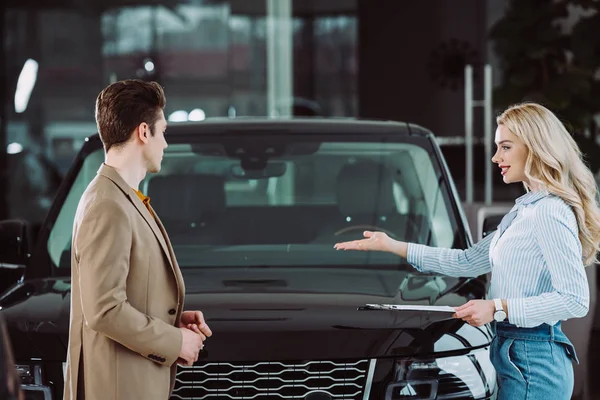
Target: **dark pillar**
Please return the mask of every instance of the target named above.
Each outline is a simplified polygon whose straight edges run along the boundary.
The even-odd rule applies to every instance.
[[[485,61],[486,48],[485,15],[485,2],[470,0],[451,2],[444,0],[401,1],[395,0],[358,0],[359,70],[359,116],[366,118],[389,119],[417,123],[431,130],[438,136],[464,136],[464,64],[460,65],[463,48],[468,53],[476,51],[480,63]],[[481,94],[479,82],[482,78],[480,73],[475,89],[477,99]],[[453,76],[459,79],[448,79]]]
[[[4,42],[6,37],[6,11],[5,6],[0,6],[0,54],[3,56],[0,56],[0,220],[6,219],[8,215],[7,198],[8,186],[7,155],[6,151],[7,147],[7,122],[9,98],[8,90],[6,61],[7,57],[5,55],[6,47]]]
[[[468,63],[474,66],[474,100],[483,99],[483,75],[481,65],[485,63],[487,55],[486,2],[475,0],[448,1],[440,0],[403,1],[395,0],[358,0],[359,42],[359,117],[372,118],[416,123],[430,130],[439,138],[453,141],[456,145],[447,145],[442,148],[459,191],[465,187],[465,154],[464,139],[465,130],[464,67]],[[476,139],[483,136],[482,108],[474,110],[473,133]],[[482,196],[483,167],[475,170],[475,200]],[[474,165],[482,165],[490,160],[484,160],[483,148],[475,146],[474,151]]]
[[[427,15],[427,19],[435,19],[431,13],[435,13],[428,1],[410,1],[378,0],[375,4],[368,0],[358,0],[359,26],[358,30],[359,40],[359,116],[366,118],[388,119],[419,122],[432,129],[427,110],[436,89],[428,80],[426,62],[430,49],[434,47],[440,35],[435,24],[428,23],[423,17]]]

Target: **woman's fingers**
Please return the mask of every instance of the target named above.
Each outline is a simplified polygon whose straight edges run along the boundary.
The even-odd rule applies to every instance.
[[[380,250],[384,250],[385,248],[386,239],[388,238],[386,234],[382,232],[364,231],[363,235],[365,239],[356,240],[337,243],[333,246],[337,250],[359,250],[363,251]]]
[[[360,243],[364,241],[364,238],[363,240],[359,240],[344,242],[336,243],[333,247],[337,250],[360,250],[365,247]]]

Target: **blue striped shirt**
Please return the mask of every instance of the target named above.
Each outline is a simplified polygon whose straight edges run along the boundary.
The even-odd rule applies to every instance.
[[[507,299],[508,321],[520,327],[534,327],[544,323],[554,325],[559,321],[574,317],[582,317],[587,314],[589,306],[589,288],[583,262],[581,242],[578,237],[578,227],[575,215],[570,206],[558,197],[544,192],[530,192],[517,199],[512,211],[517,210],[515,220],[498,239],[497,232],[488,236],[467,250],[435,248],[411,243],[408,246],[407,261],[419,271],[439,273],[443,275],[473,277],[491,272],[489,298]]]

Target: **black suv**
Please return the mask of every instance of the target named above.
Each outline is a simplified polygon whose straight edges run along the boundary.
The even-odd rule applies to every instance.
[[[489,345],[492,337],[489,327],[473,327],[451,317],[451,313],[432,311],[402,311],[366,306],[372,304],[458,305],[485,295],[487,278],[453,278],[418,273],[404,260],[387,253],[334,251],[333,243],[361,237],[364,230],[380,230],[402,240],[436,246],[467,248],[472,242],[453,183],[433,134],[421,127],[406,123],[314,118],[284,120],[252,119],[218,120],[170,125],[161,173],[147,176],[140,186],[160,216],[171,238],[186,284],[186,309],[202,309],[214,333],[194,367],[180,367],[172,399],[485,399],[495,396],[496,374],[489,360]],[[22,269],[24,277],[1,296],[0,305],[8,324],[24,389],[31,399],[62,399],[63,372],[68,336],[70,292],[70,253],[72,228],[77,202],[105,158],[98,135],[88,137],[68,174],[40,231],[33,236],[23,221],[0,222],[0,263],[11,271]]]

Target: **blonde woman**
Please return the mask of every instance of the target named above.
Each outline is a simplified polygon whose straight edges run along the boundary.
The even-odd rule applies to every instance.
[[[492,159],[499,167],[505,183],[523,182],[527,193],[516,200],[516,204],[500,223],[498,230],[467,250],[445,249],[397,241],[380,232],[364,232],[365,239],[335,244],[337,250],[388,251],[404,258],[418,270],[454,276],[475,276],[492,272],[489,300],[473,300],[457,308],[454,316],[476,327],[495,321],[496,336],[491,345],[491,358],[499,376],[499,400],[570,399],[573,388],[573,361],[578,362],[574,347],[561,329],[561,321],[585,316],[588,312],[589,292],[584,266],[595,262],[600,240],[600,211],[595,199],[597,188],[593,175],[583,162],[580,150],[559,119],[550,111],[539,104],[525,103],[508,108],[498,118],[495,139],[497,150]]]

